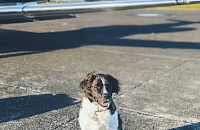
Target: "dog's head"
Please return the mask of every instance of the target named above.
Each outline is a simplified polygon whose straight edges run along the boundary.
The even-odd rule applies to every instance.
[[[118,94],[119,90],[119,83],[117,79],[116,79],[112,76],[108,74],[99,74],[89,73],[80,84],[81,88],[83,89],[85,93],[85,97],[89,99],[91,103],[92,102],[96,102],[101,106],[107,108],[109,107],[112,101],[112,93],[114,93]]]

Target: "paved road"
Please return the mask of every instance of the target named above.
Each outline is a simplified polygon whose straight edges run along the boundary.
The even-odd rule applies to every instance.
[[[200,67],[200,19],[198,10],[163,10],[141,9],[134,9],[136,10],[101,12],[79,14],[79,18],[62,19],[47,21],[42,21],[35,23],[18,23],[14,24],[0,25],[0,108],[0,129],[6,130],[13,129],[80,129],[77,121],[78,117],[80,102],[84,92],[79,88],[79,84],[85,75],[90,72],[95,71],[98,73],[108,73],[119,79],[121,86],[121,90],[119,94],[115,95],[115,102],[122,118],[123,122],[123,129],[154,130],[179,129],[191,129],[200,128]],[[170,15],[159,17],[135,17],[137,13],[148,14],[168,14]]]

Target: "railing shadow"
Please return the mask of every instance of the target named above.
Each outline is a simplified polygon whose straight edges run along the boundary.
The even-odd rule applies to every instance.
[[[174,41],[171,39],[165,41],[161,40],[129,39],[122,38],[131,35],[143,34],[147,34],[151,35],[152,32],[156,34],[167,33],[174,33],[192,31],[197,29],[194,27],[182,27],[186,25],[199,24],[200,22],[196,22],[176,20],[169,20],[169,23],[156,24],[144,25],[120,25],[97,27],[93,27],[80,29],[76,30],[60,32],[38,33],[17,31],[11,30],[6,30],[0,29],[0,37],[1,41],[0,46],[0,58],[2,58],[39,53],[57,50],[61,49],[65,49],[74,48],[87,45],[93,45],[116,46],[122,46],[137,47],[156,48],[169,49],[167,48],[178,49],[200,49],[200,43],[191,42],[183,41]]]

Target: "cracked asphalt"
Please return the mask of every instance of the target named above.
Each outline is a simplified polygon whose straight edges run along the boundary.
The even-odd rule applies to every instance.
[[[109,73],[119,80],[121,84],[121,90],[119,94],[114,96],[114,101],[121,116],[124,130],[163,130],[200,129],[200,41],[200,23],[199,10],[169,10],[147,9],[135,9],[131,10],[111,11],[78,14],[80,18],[61,19],[23,23],[4,24],[0,25],[0,129],[4,130],[39,129],[79,129],[78,118],[80,103],[84,92],[80,89],[79,84],[87,73],[94,71],[98,73]],[[161,17],[138,17],[134,14],[168,14]]]

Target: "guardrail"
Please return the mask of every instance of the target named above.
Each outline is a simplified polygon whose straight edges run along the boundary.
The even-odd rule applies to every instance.
[[[42,5],[38,4],[35,2],[28,3],[23,5],[9,6],[0,6],[0,22],[4,20],[12,20],[22,18],[26,18],[33,19],[39,17],[50,16],[54,16],[59,14],[78,13],[94,11],[99,11],[111,9],[115,10],[122,9],[139,8],[150,7],[161,6],[170,5],[174,5],[178,3],[185,3],[185,1],[192,3],[193,2],[200,2],[200,0],[151,0],[131,0],[125,1],[110,1],[90,2],[75,3],[65,4],[56,4]]]

